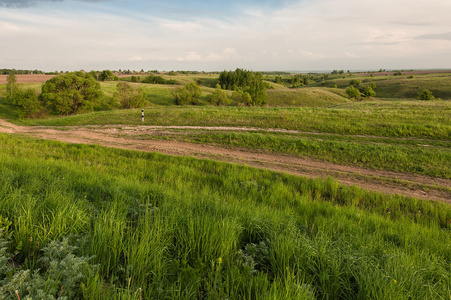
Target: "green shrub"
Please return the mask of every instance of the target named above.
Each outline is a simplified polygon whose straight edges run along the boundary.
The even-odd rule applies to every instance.
[[[250,104],[252,101],[251,97],[248,92],[238,91],[234,91],[232,95],[231,100],[232,101],[234,105],[250,105]]]
[[[28,89],[25,91],[18,91],[14,97],[14,101],[16,105],[20,110],[20,117],[28,117],[35,118],[42,115],[44,109],[39,100],[37,95],[33,89]]]
[[[229,105],[230,104],[230,100],[227,95],[227,93],[223,90],[222,90],[220,85],[218,84],[217,83],[215,91],[212,94],[208,95],[208,100],[210,104],[213,104],[219,106],[225,105]]]
[[[127,109],[132,108],[141,107],[145,105],[147,95],[145,91],[141,88],[134,88],[129,84],[125,82],[118,82],[117,87],[118,92],[114,95],[120,102],[122,107]]]
[[[30,299],[78,299],[82,298],[82,292],[81,288],[82,284],[90,274],[96,273],[97,266],[91,266],[88,262],[91,258],[75,256],[74,252],[78,248],[70,245],[67,237],[61,241],[53,241],[48,245],[42,249],[42,256],[38,259],[37,263],[40,268],[33,271],[26,269],[17,270],[8,266],[8,260],[9,256],[6,252],[6,243],[4,239],[0,237],[0,295],[1,299],[9,298]]]
[[[432,93],[432,92],[426,89],[422,91],[418,94],[419,96],[418,100],[435,100],[435,98]]]
[[[198,98],[202,95],[202,91],[199,86],[194,83],[191,82],[182,87],[177,88],[173,93],[174,98],[176,106],[177,105],[184,105],[191,104],[195,105],[198,104]]]
[[[376,92],[369,86],[367,86],[363,88],[363,90],[362,94],[366,97],[372,97],[376,96]]]
[[[347,87],[345,90],[348,95],[350,98],[354,98],[356,99],[360,97],[361,95],[361,94],[359,90],[360,89],[358,89],[351,85],[352,86]]]
[[[150,75],[146,77],[142,80],[142,83],[155,84],[166,84],[166,80],[162,77],[160,76]]]

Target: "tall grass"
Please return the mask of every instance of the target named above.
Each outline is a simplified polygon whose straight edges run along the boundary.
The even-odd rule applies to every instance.
[[[165,299],[326,299],[347,298],[438,299],[450,297],[451,227],[451,209],[446,205],[397,196],[389,196],[368,192],[355,187],[345,187],[332,180],[313,180],[245,167],[209,161],[80,145],[71,145],[1,134],[0,139],[0,216],[9,218],[13,230],[8,251],[15,254],[13,259],[24,268],[34,268],[34,263],[42,254],[41,249],[55,239],[71,235],[83,236],[77,243],[79,256],[93,257],[92,264],[99,264],[99,271],[86,276],[78,293],[78,298]]]

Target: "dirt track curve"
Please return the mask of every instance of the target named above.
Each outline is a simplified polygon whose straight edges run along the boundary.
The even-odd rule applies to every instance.
[[[53,140],[70,143],[97,144],[102,146],[151,152],[157,152],[170,155],[179,155],[210,159],[240,164],[314,178],[330,176],[345,185],[356,185],[369,190],[390,194],[399,194],[426,200],[434,200],[451,203],[451,180],[411,174],[376,170],[341,165],[281,154],[264,152],[254,152],[247,149],[232,149],[214,146],[162,140],[140,140],[133,137],[137,134],[151,134],[156,131],[176,129],[169,127],[148,126],[128,127],[111,125],[105,126],[75,127],[65,127],[63,131],[51,127],[33,126],[29,127],[16,125],[0,119],[0,132],[24,134],[38,138]],[[247,130],[243,128],[228,129],[229,130]],[[216,129],[208,126],[209,131]],[[218,128],[219,131],[225,128]]]

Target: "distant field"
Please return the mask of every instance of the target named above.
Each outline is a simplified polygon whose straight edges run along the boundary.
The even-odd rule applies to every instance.
[[[17,83],[43,83],[55,76],[57,75],[34,74],[28,74],[26,75],[16,75],[17,81]],[[6,84],[8,75],[0,75],[0,85],[2,84]]]
[[[425,89],[430,90],[435,97],[445,100],[451,100],[451,73],[434,73],[432,74],[407,75],[395,76],[392,75],[371,77],[367,76],[355,76],[342,78],[338,78],[326,81],[325,86],[332,87],[336,84],[338,88],[345,88],[350,85],[350,80],[361,80],[364,85],[367,85],[371,82],[377,83],[375,91],[377,93],[376,97],[379,98],[402,99],[418,99],[418,93]]]

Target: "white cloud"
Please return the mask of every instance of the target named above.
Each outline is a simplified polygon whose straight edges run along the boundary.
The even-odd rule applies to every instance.
[[[406,68],[429,67],[451,67],[451,34],[449,30],[451,26],[451,0],[431,0],[427,2],[416,0],[381,0],[377,2],[352,0],[298,0],[271,10],[241,2],[243,14],[225,15],[220,19],[201,14],[185,15],[185,19],[175,20],[153,11],[133,10],[133,1],[127,11],[101,4],[96,5],[97,11],[87,11],[83,2],[62,1],[58,6],[67,10],[58,10],[54,3],[44,2],[38,7],[19,10],[0,8],[0,41],[8,41],[8,47],[0,47],[0,57],[11,63],[10,67],[20,68],[19,63],[32,68],[54,69],[58,66],[89,69],[103,64],[103,68],[113,69],[119,64],[140,65],[144,68],[179,69],[186,67],[200,70],[227,69],[233,66],[258,70],[309,69],[398,68],[401,63]],[[116,61],[116,57],[122,57],[121,63]],[[117,64],[109,66],[110,61]],[[129,68],[121,65],[117,68]]]

